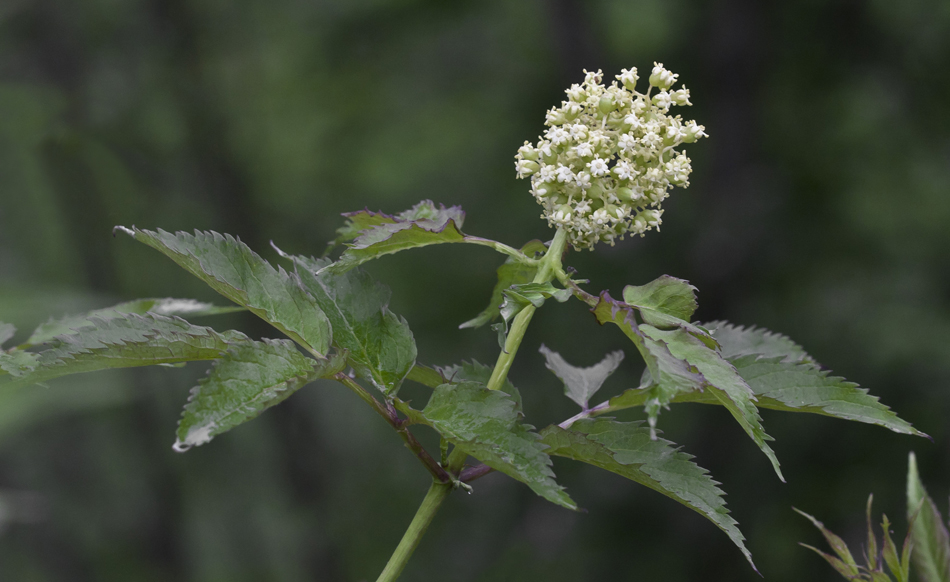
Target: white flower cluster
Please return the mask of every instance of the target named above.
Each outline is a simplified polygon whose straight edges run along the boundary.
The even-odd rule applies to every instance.
[[[536,145],[525,142],[516,155],[516,169],[519,178],[531,177],[533,197],[545,208],[542,216],[551,226],[566,229],[572,247],[592,249],[599,240],[613,245],[627,233],[640,234],[661,224],[662,206],[671,186],[687,187],[691,170],[690,159],[676,150],[677,146],[705,137],[704,127],[669,114],[670,106],[690,105],[688,88],[670,91],[678,76],[665,69],[661,63],[655,63],[646,94],[638,93],[635,88],[638,77],[636,68],[623,71],[609,87],[602,84],[602,71],[588,72],[582,85],[575,84],[566,91],[568,100],[547,112],[545,125],[549,127]]]

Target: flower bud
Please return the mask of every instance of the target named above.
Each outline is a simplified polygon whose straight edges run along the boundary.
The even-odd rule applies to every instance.
[[[617,105],[613,98],[609,95],[605,95],[600,98],[598,105],[598,109],[601,113],[606,114],[611,112],[616,109]]]
[[[655,65],[649,78],[650,85],[658,88],[664,91],[670,88],[675,81],[678,75],[672,73],[668,70],[664,68],[662,63],[655,63],[653,64]]]
[[[519,177],[524,177],[532,175],[540,169],[540,165],[536,162],[529,160],[522,160],[516,163],[516,170]]]
[[[691,123],[685,127],[685,136],[683,140],[684,143],[693,143],[703,137],[707,137],[707,135],[704,131],[704,126],[698,125],[694,122],[689,122]]]
[[[617,189],[617,196],[621,201],[626,202],[634,202],[642,197],[641,193],[631,188],[627,187],[621,187]]]
[[[687,106],[692,105],[689,99],[689,90],[684,87],[676,91],[672,92],[671,97],[672,103],[678,106]]]
[[[523,146],[519,147],[518,153],[521,154],[522,158],[526,160],[537,161],[539,156],[538,150],[532,146],[529,142],[525,141]]]
[[[636,67],[628,69],[621,69],[621,74],[616,77],[628,91],[635,91],[636,83],[639,77],[638,76]]]
[[[553,221],[561,224],[566,223],[570,221],[572,217],[572,209],[570,205],[566,204],[561,204],[556,210],[551,217]]]

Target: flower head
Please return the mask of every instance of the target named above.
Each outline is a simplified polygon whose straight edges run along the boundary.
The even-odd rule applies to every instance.
[[[531,178],[531,192],[544,209],[543,216],[551,226],[566,230],[570,242],[576,249],[591,248],[598,242],[613,244],[629,233],[642,235],[651,228],[659,228],[663,211],[660,205],[668,196],[671,186],[687,187],[691,167],[689,158],[675,148],[707,136],[703,126],[669,114],[671,107],[691,105],[689,91],[684,88],[672,90],[678,76],[656,62],[649,79],[650,87],[645,94],[636,91],[637,69],[623,70],[609,86],[603,84],[603,72],[585,72],[585,81],[566,90],[568,100],[547,112],[545,133],[534,146],[526,141],[516,156],[516,171],[519,178]]]

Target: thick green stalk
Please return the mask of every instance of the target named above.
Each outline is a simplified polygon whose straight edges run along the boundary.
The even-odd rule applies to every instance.
[[[503,385],[536,308],[530,303],[516,315],[509,330],[504,348],[500,354],[487,387],[491,390],[497,390]],[[542,284],[550,282],[561,267],[561,260],[566,247],[566,232],[559,229],[556,234],[545,256],[541,259],[541,263],[533,282]]]
[[[434,481],[421,506],[377,582],[389,582],[395,580],[402,571],[442,502],[455,485],[451,483],[445,484]],[[536,308],[532,305],[528,305],[515,317],[509,330],[505,345],[496,363],[487,388],[494,390],[500,388],[504,382]],[[566,232],[559,229],[556,234],[547,252],[540,261],[538,271],[533,282],[542,284],[551,281],[561,269],[561,260],[567,245]],[[448,457],[445,468],[451,475],[458,475],[468,455],[460,447],[455,447]]]
[[[383,571],[378,578],[376,582],[392,582],[398,578],[431,522],[440,506],[454,486],[450,483],[445,485],[434,480],[427,494],[400,542]]]

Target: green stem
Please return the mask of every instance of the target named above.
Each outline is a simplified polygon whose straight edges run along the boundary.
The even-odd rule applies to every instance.
[[[421,506],[377,582],[389,582],[396,579],[402,571],[442,502],[456,484],[433,482]],[[494,390],[502,386],[536,308],[530,304],[516,316],[508,334],[504,348],[499,356],[487,388]],[[542,284],[551,281],[561,270],[561,261],[567,245],[566,232],[559,229],[556,234],[543,258],[538,261],[539,268],[533,282]],[[468,454],[457,445],[449,455],[444,466],[450,475],[459,475]],[[496,249],[516,257],[527,257],[510,247],[505,247],[518,254],[512,254],[495,246]],[[480,241],[475,244],[486,244]]]
[[[487,387],[491,390],[497,390],[503,385],[536,308],[533,304],[529,304],[516,315],[508,333],[504,348],[500,354]],[[565,231],[559,229],[546,254],[541,260],[540,266],[533,282],[543,284],[552,280],[561,269],[561,260],[566,247],[567,240]]]
[[[383,571],[378,578],[376,582],[392,582],[398,578],[431,522],[440,506],[453,488],[452,484],[442,484],[434,481],[429,489],[427,494],[400,542]]]

